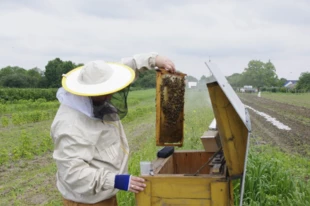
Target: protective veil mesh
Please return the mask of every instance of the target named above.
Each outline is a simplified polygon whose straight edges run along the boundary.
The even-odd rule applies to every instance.
[[[117,121],[122,119],[126,116],[128,112],[127,97],[129,92],[130,86],[129,86],[113,94],[111,98],[103,101],[98,102],[92,101],[93,108],[93,112],[95,117],[106,121]]]

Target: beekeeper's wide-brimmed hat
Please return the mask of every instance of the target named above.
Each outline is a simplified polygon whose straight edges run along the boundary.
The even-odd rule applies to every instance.
[[[76,68],[67,73],[63,75],[62,81],[62,85],[64,89],[71,93],[82,96],[97,96],[110,94],[118,91],[126,87],[131,83],[132,83],[135,77],[135,72],[131,68],[127,66],[122,64],[106,62],[101,60],[96,61],[92,61],[88,63],[83,66]]]

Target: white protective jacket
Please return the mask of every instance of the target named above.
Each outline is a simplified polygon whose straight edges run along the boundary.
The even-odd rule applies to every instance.
[[[83,203],[95,203],[103,200],[108,199],[116,194],[118,190],[114,188],[115,175],[120,174],[127,174],[127,167],[129,152],[129,146],[121,122],[117,121],[109,122],[94,118],[92,112],[92,106],[90,98],[74,95],[60,88],[57,93],[57,97],[61,104],[51,126],[51,133],[54,143],[54,150],[53,157],[56,161],[58,171],[56,175],[58,189],[65,199]],[[155,68],[155,53],[144,54],[136,55],[131,58],[125,58],[120,61],[136,71],[136,79],[138,70]]]

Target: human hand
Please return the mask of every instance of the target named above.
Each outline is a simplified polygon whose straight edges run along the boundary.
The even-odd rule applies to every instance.
[[[133,176],[131,176],[129,184],[129,189],[127,190],[135,193],[138,193],[144,190],[146,186],[145,181],[144,179],[139,177]]]
[[[166,57],[158,55],[155,60],[155,65],[160,68],[163,68],[172,73],[173,73],[177,70],[175,70],[175,66],[173,62],[169,59]]]

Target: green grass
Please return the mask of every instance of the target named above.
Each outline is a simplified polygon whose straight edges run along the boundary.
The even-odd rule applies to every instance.
[[[263,92],[262,94],[261,92],[261,97],[262,97],[276,101],[293,105],[300,106],[308,108],[310,108],[310,93],[299,93],[295,94],[291,93],[277,93]]]
[[[310,161],[303,157],[295,155],[288,155],[282,152],[277,149],[267,145],[252,146],[249,153],[246,177],[244,198],[243,205],[252,205],[250,206],[262,205],[267,206],[280,205],[284,206],[289,205],[299,206],[306,205],[310,205],[310,182],[308,182],[310,170]],[[235,191],[237,198],[239,193],[239,186],[238,182],[235,186]],[[234,201],[237,203],[239,201],[238,198]]]

